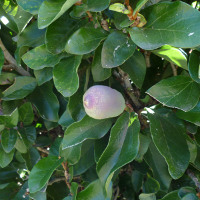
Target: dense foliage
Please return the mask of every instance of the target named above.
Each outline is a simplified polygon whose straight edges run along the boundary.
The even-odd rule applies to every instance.
[[[197,200],[200,196],[200,60],[200,3],[193,1],[145,0],[6,0],[1,0],[0,5],[0,104],[0,200],[77,200],[115,200],[119,199],[130,200]],[[115,92],[109,100],[109,89],[104,93],[110,104],[100,104],[101,118],[96,112],[93,118],[86,114],[83,104],[84,93],[91,87],[97,85],[103,85],[114,89],[124,95]],[[98,101],[102,93],[93,93],[93,97]],[[112,103],[120,97],[119,104]],[[124,106],[123,97],[127,106],[123,112]],[[123,105],[117,109],[115,105]]]

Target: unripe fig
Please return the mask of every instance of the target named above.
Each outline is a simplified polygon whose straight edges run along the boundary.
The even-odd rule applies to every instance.
[[[121,93],[116,90],[109,87],[107,86],[97,85],[89,88],[86,92],[83,97],[83,103],[86,113],[91,117],[95,119],[103,119],[113,117],[115,117],[121,114],[125,108],[125,101]]]

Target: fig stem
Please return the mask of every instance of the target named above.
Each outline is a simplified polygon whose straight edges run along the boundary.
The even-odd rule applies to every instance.
[[[85,93],[88,88],[89,79],[90,75],[90,67],[88,67],[86,71],[86,79],[84,87],[84,91]]]

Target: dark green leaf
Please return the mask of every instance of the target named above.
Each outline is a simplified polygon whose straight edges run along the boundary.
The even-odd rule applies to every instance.
[[[29,96],[30,101],[35,105],[41,115],[41,117],[45,119],[50,121],[57,122],[59,119],[58,115],[59,107],[59,103],[57,98],[52,89],[52,85],[48,83],[46,83],[39,87]]]
[[[200,126],[200,102],[198,102],[198,103],[193,109],[188,112],[186,112],[179,110],[176,112],[176,114],[179,118],[190,122],[196,124],[194,125]]]
[[[66,51],[71,54],[81,55],[89,53],[96,49],[99,46],[100,42],[106,38],[107,34],[100,29],[99,28],[97,29],[89,27],[83,27],[76,31],[69,39],[65,48]]]
[[[3,92],[3,96],[2,100],[7,100],[5,101],[11,100],[22,99],[32,92],[36,87],[37,84],[35,78],[26,76],[20,76],[22,77],[17,77],[16,76],[15,81],[12,86],[11,86]]]
[[[71,96],[78,90],[79,84],[79,78],[77,73],[78,69],[78,68],[81,62],[82,56],[70,56],[72,57],[65,58],[58,64],[54,67],[53,72],[53,78],[56,89],[65,97],[67,97]]]
[[[176,65],[185,69],[188,69],[187,62],[187,54],[181,49],[176,48],[169,45],[165,45],[160,48],[161,49],[153,50],[152,52],[157,55],[165,59],[170,62],[174,63]]]
[[[38,13],[39,8],[44,0],[36,0],[38,1],[32,0],[17,0],[18,5],[19,5],[25,10],[33,14],[34,15]]]
[[[198,101],[199,101],[200,93],[200,86],[189,77],[185,76],[175,76],[177,77],[172,77],[161,81],[152,87],[147,91],[148,94],[153,97],[164,105],[174,108],[178,108],[185,111],[188,111],[195,107]]]
[[[36,78],[38,85],[39,86],[51,80],[53,76],[53,68],[51,67],[46,67],[40,70],[34,70],[34,74]]]
[[[168,190],[172,179],[169,174],[166,161],[165,160],[158,151],[152,141],[150,145],[150,146],[147,152],[144,157],[146,162],[147,162],[151,169],[152,169],[154,177],[159,183],[160,185],[160,189],[163,191],[167,192]]]
[[[2,49],[0,49],[0,76],[1,74],[2,68],[4,64],[4,54]],[[0,80],[0,82],[1,82],[1,81]]]
[[[56,54],[61,53],[65,48],[67,41],[72,34],[79,28],[87,22],[84,20],[75,20],[70,17],[68,13],[66,13],[48,27],[47,29],[46,36],[46,42],[47,48],[51,53]]]
[[[97,82],[103,81],[107,79],[111,76],[111,69],[106,69],[102,67],[101,61],[101,57],[102,45],[98,47],[95,52],[94,58],[93,60],[91,69],[94,81]]]
[[[7,153],[4,151],[0,143],[0,167],[4,168],[5,167],[8,165],[10,165],[8,164],[12,161],[14,154],[15,150],[13,149],[11,152]]]
[[[159,151],[166,160],[168,167],[169,172],[172,177],[172,178],[177,179],[181,177],[187,168],[189,163],[190,155],[185,137],[185,128],[183,123],[171,112],[166,109],[162,109],[158,110],[149,110],[148,114],[148,118],[150,121],[150,127],[153,140],[155,144]]]
[[[136,46],[131,40],[130,38],[129,38],[124,34],[120,32],[115,31],[108,36],[103,45],[103,47],[101,57],[101,62],[103,67],[106,68],[111,68],[116,67],[123,64],[130,56],[132,56],[135,50]]]
[[[87,6],[89,11],[95,12],[99,12],[104,10],[109,6],[110,2],[110,0],[100,0],[102,1],[96,0],[87,0]]]
[[[190,55],[189,60],[188,66],[190,75],[192,79],[198,83],[200,83],[200,52],[194,50]]]
[[[14,129],[4,129],[1,133],[1,142],[3,150],[7,153],[10,153],[13,149],[15,145],[17,138],[17,131]]]
[[[60,60],[60,55],[55,55],[48,52],[45,45],[41,45],[43,46],[39,46],[31,50],[22,56],[22,58],[25,64],[32,69],[37,70],[42,69],[46,67],[54,67]]]
[[[58,123],[62,126],[67,127],[73,123],[74,121],[67,110],[62,114],[62,115],[59,120]]]
[[[46,27],[56,20],[62,15],[74,4],[79,0],[56,0],[58,1],[51,0],[47,0],[49,1],[44,1],[40,7],[38,14],[39,18],[38,19],[38,26],[41,30],[42,29]]]
[[[143,55],[139,51],[135,51],[133,55],[121,66],[122,70],[129,74],[130,77],[134,84],[139,88],[141,88],[143,84],[146,72],[146,63]]]
[[[71,147],[75,145],[79,144],[88,139],[98,139],[104,136],[109,130],[112,124],[112,119],[108,119],[98,120],[91,118],[90,117],[86,115],[81,121],[73,123],[73,124],[69,126],[65,132],[65,133],[62,146],[63,149]]]
[[[173,191],[169,193],[162,198],[162,200],[180,200],[180,199],[178,195],[178,191]]]
[[[143,182],[144,175],[138,171],[136,170],[134,170],[131,177],[132,179],[132,184],[135,192],[138,193],[140,190],[142,186]]]
[[[33,109],[31,103],[29,102],[25,103],[19,108],[19,121],[23,122],[24,126],[31,125],[34,119]]]
[[[200,13],[189,5],[180,1],[175,2],[165,2],[152,5],[145,9],[142,13],[146,19],[147,23],[145,27],[140,28],[134,27],[129,30],[132,40],[140,47],[144,49],[150,50],[155,49],[164,45],[167,44],[175,47],[186,48],[194,47],[200,45],[200,31],[198,28],[200,24],[199,17],[200,19]],[[192,17],[192,25],[191,22],[191,15]]]
[[[18,122],[19,115],[18,113],[18,109],[16,109],[9,115],[0,115],[0,124],[5,125],[3,126],[11,128],[16,126]]]
[[[59,159],[55,156],[56,157],[52,156],[44,158],[41,160],[35,165],[31,171],[28,182],[30,192],[33,193],[34,193],[42,189],[46,184],[50,178],[55,169],[60,166],[63,161],[63,159]]]
[[[159,191],[160,187],[159,182],[153,178],[149,176],[148,177],[143,186],[143,192],[148,193],[157,193]]]

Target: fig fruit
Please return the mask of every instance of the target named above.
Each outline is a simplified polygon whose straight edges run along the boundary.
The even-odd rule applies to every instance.
[[[125,100],[120,92],[107,86],[97,85],[89,88],[85,93],[83,97],[83,103],[86,113],[91,117],[95,119],[103,119],[108,118],[115,117],[119,115],[124,111],[125,107]]]

